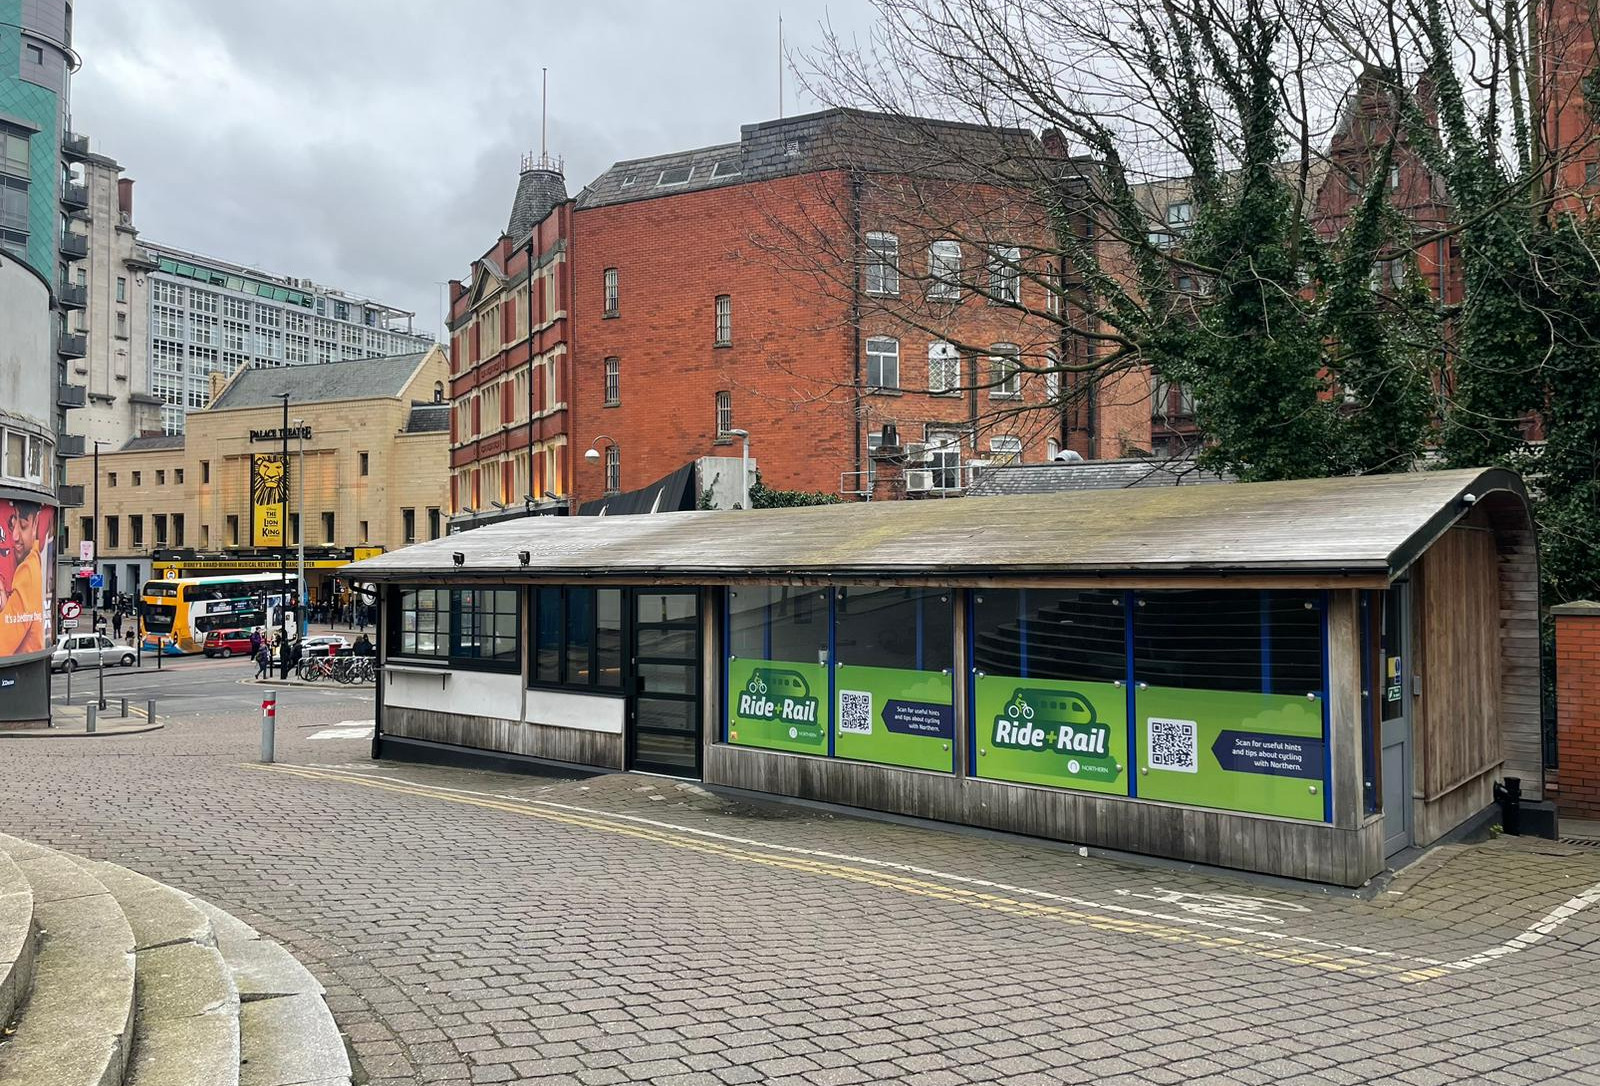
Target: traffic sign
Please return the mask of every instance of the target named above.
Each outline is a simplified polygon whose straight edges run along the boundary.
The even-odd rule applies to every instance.
[[[93,589],[100,589],[104,587],[104,575],[96,573],[89,578],[89,586]]]
[[[59,607],[60,617],[64,620],[70,620],[77,619],[81,613],[82,607],[80,603],[75,600],[67,599],[60,602]]]
[[[79,560],[84,563],[92,563],[95,559],[95,542],[92,540],[80,540]]]
[[[77,619],[64,619],[60,624],[61,629],[65,631],[78,629],[79,623]]]

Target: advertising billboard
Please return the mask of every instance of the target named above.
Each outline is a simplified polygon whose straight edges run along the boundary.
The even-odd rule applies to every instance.
[[[52,587],[54,564],[55,508],[34,502],[0,499],[0,662],[41,652],[50,647],[54,640],[54,604]]]
[[[284,538],[287,480],[286,465],[281,455],[275,454],[252,454],[251,459],[251,500],[252,546],[261,547],[282,546]]]

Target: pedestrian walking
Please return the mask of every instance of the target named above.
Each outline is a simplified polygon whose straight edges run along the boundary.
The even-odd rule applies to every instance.
[[[263,640],[260,631],[256,629],[252,629],[250,636],[251,656],[254,657],[261,647]]]
[[[257,667],[255,679],[270,678],[272,662],[272,654],[270,648],[265,644],[259,644],[255,653]]]
[[[124,621],[124,613],[120,607],[113,612],[112,622],[114,638],[120,639],[122,635],[122,628]]]

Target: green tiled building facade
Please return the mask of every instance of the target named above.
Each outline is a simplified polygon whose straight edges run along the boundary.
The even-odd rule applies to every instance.
[[[75,61],[70,46],[71,4],[64,0],[0,0],[0,128],[9,140],[0,161],[0,240],[54,283],[59,281],[57,246],[62,225],[61,191],[63,178],[62,147],[69,75]],[[27,142],[26,162],[9,141],[25,134]],[[26,182],[25,194],[18,182]]]

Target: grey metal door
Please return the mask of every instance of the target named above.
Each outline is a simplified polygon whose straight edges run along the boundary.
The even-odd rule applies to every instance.
[[[1380,659],[1382,809],[1384,817],[1384,854],[1392,855],[1412,844],[1413,786],[1412,745],[1411,741],[1412,663],[1409,640],[1409,585],[1401,581],[1383,593],[1382,645]]]

